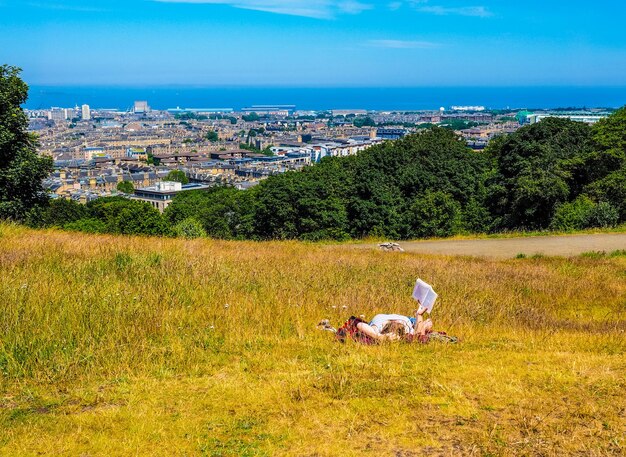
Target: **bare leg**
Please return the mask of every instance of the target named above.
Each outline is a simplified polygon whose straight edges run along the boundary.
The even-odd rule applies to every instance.
[[[386,339],[385,336],[376,331],[372,326],[363,322],[361,322],[357,324],[357,329],[362,333],[376,340],[382,340]]]

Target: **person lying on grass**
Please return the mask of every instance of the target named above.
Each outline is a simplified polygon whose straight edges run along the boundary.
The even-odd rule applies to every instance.
[[[412,295],[419,305],[414,318],[398,314],[378,314],[368,323],[361,319],[353,316],[336,332],[337,339],[343,343],[348,335],[354,340],[366,344],[373,344],[383,341],[389,341],[402,340],[410,342],[417,340],[422,343],[427,343],[433,333],[433,324],[430,319],[424,320],[425,312],[431,313],[438,295],[430,285],[418,277]],[[445,332],[438,332],[445,337]]]
[[[431,319],[424,320],[423,316],[427,308],[420,306],[415,314],[416,318],[411,318],[403,315],[395,314],[377,314],[369,323],[359,322],[356,326],[358,331],[365,335],[378,341],[390,341],[403,340],[412,341],[416,339],[421,342],[427,341],[426,334],[432,330],[433,326]]]
[[[378,314],[368,323],[361,319],[353,316],[337,331],[337,337],[340,341],[344,341],[348,335],[353,339],[364,344],[373,344],[384,341],[401,341],[412,342],[416,340],[423,343],[428,342],[428,334],[432,331],[433,325],[432,320],[423,318],[426,308],[421,306],[416,312],[416,317],[414,318],[398,314]]]

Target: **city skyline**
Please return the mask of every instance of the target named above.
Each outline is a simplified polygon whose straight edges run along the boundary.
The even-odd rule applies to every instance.
[[[626,86],[626,39],[620,32],[620,22],[626,11],[626,5],[616,1],[604,2],[603,9],[591,8],[588,3],[577,0],[548,7],[537,0],[507,5],[493,0],[476,1],[423,0],[382,2],[349,0],[337,2],[322,0],[152,0],[124,2],[113,0],[104,5],[94,0],[59,0],[47,3],[31,1],[0,2],[2,62],[23,67],[25,80],[34,85],[160,85],[330,87],[507,86],[562,85],[583,86]]]

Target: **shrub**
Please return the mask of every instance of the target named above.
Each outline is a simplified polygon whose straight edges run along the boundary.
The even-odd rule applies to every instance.
[[[84,232],[87,233],[107,233],[107,228],[105,223],[97,219],[93,218],[85,218],[87,219],[82,219],[72,222],[67,223],[62,227],[66,230]]]
[[[612,172],[602,179],[595,182],[586,188],[586,192],[598,201],[605,201],[610,203],[618,212],[620,221],[626,221],[626,164],[618,170]]]
[[[175,225],[173,230],[175,236],[190,239],[201,238],[207,236],[206,232],[199,221],[192,217],[189,217]]]
[[[601,227],[603,228],[616,226],[619,221],[619,211],[608,202],[600,202],[592,208],[589,214],[588,227]]]
[[[550,227],[555,230],[569,231],[570,230],[579,230],[588,227],[589,225],[590,216],[596,205],[594,203],[590,198],[584,195],[582,195],[574,201],[560,205],[557,209],[555,215],[552,220]]]

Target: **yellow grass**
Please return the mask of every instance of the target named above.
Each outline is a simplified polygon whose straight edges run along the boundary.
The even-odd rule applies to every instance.
[[[626,426],[626,257],[488,260],[357,250],[349,247],[286,242],[259,243],[94,236],[51,231],[41,232],[0,224],[0,455],[196,455],[219,456],[288,455],[300,456],[373,455],[407,456],[438,455],[624,455]],[[330,334],[314,328],[323,317],[338,325],[349,316],[390,311],[410,313],[415,305],[409,297],[416,276],[431,282],[441,295],[433,317],[437,327],[462,338],[458,346],[435,343],[427,345],[390,344],[372,347],[335,343]]]

